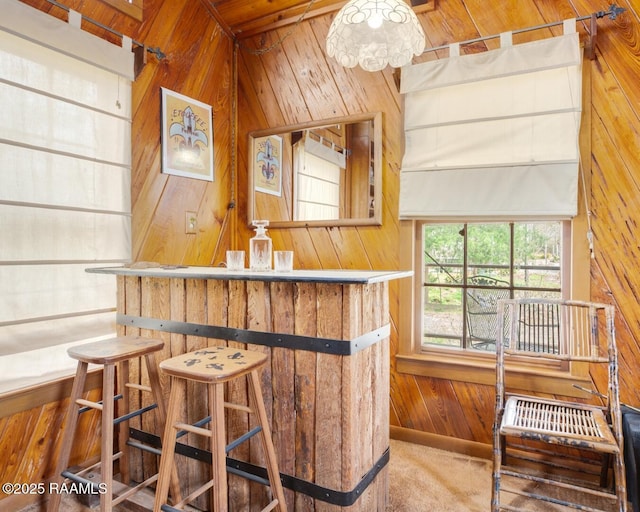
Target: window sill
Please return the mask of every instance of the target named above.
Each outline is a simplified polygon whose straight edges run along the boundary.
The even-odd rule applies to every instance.
[[[489,354],[481,354],[433,350],[418,354],[396,354],[396,370],[401,373],[493,386],[495,385],[495,357]],[[552,367],[527,364],[512,364],[507,366],[506,371],[509,387],[526,391],[532,391],[568,397],[584,398],[590,395],[577,389],[575,385],[588,389],[592,388],[590,379],[581,372],[577,376],[577,370],[582,368],[573,368],[573,372]]]

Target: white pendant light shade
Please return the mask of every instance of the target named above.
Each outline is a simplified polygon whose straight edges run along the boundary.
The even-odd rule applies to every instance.
[[[384,69],[388,64],[394,67],[400,67],[409,63],[414,55],[421,55],[425,46],[425,36],[421,26],[413,10],[401,0],[351,0],[338,12],[330,27],[326,42],[326,49],[329,56],[335,58],[342,66],[353,67],[359,64],[366,71],[378,71]]]

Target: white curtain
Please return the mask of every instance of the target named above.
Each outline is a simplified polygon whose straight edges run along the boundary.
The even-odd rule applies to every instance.
[[[114,277],[85,273],[87,267],[127,263],[131,257],[130,199],[131,135],[131,82],[133,78],[133,58],[130,39],[125,38],[122,48],[81,31],[79,14],[71,11],[68,24],[14,0],[0,0],[2,11],[0,21],[0,153],[0,283],[0,393],[71,373],[77,363],[68,357],[66,350],[71,345],[114,335],[116,290]]]
[[[404,95],[405,152],[401,169],[400,218],[443,220],[465,219],[490,220],[532,218],[567,219],[577,214],[579,147],[578,139],[581,110],[581,71],[582,53],[574,20],[566,20],[564,35],[513,46],[510,33],[501,34],[501,48],[483,53],[459,56],[459,45],[452,45],[450,58],[402,68],[401,91]]]

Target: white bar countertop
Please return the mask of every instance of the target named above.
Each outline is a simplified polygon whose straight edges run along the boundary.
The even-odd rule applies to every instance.
[[[271,281],[316,282],[324,282],[350,284],[369,284],[393,280],[412,276],[414,271],[341,270],[294,270],[290,272],[260,271],[251,271],[247,269],[240,271],[230,271],[223,267],[191,266],[151,264],[134,264],[130,266],[108,267],[86,268],[86,272],[119,275],[178,278],[191,279],[238,280]]]

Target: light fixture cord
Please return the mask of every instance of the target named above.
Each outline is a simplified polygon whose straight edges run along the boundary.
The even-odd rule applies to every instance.
[[[310,1],[305,10],[299,18],[287,32],[284,36],[280,37],[279,39],[269,46],[265,48],[255,49],[257,48],[251,48],[243,44],[238,41],[236,41],[239,48],[251,54],[256,55],[262,55],[271,51],[281,45],[293,32],[301,22],[305,19],[315,1],[316,0],[310,0]]]

